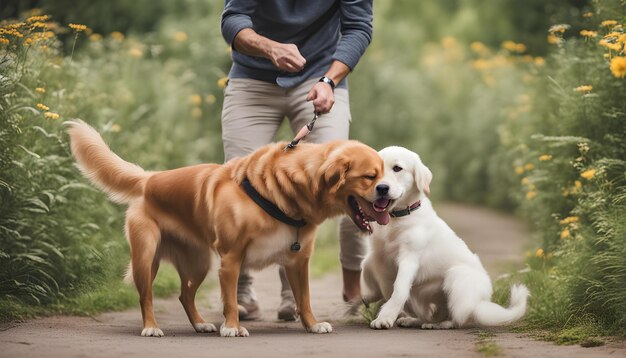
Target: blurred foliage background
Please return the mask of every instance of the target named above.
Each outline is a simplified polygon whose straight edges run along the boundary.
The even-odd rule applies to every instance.
[[[436,199],[463,201],[520,213],[531,225],[538,245],[527,256],[527,269],[498,281],[496,296],[503,301],[509,280],[526,282],[534,293],[527,322],[531,328],[549,328],[559,333],[551,338],[571,344],[591,335],[626,333],[626,187],[625,183],[626,133],[626,65],[625,42],[626,2],[622,0],[510,0],[496,1],[463,0],[421,1],[397,0],[375,2],[375,32],[372,44],[350,78],[353,121],[351,136],[379,149],[388,145],[402,145],[417,151],[434,173],[432,188]],[[0,300],[0,317],[6,320],[53,311],[85,314],[126,307],[136,302],[135,291],[120,284],[129,252],[122,234],[123,210],[86,184],[74,167],[61,121],[79,117],[95,126],[120,156],[151,170],[223,160],[220,127],[222,91],[230,64],[229,49],[220,36],[221,0],[124,0],[77,2],[62,0],[6,0],[0,6]],[[320,233],[318,254],[337,255],[334,230],[325,228]],[[167,271],[158,278],[157,291],[166,294],[177,290],[177,276]],[[316,262],[319,273],[336,267],[324,260]],[[282,130],[282,140],[291,134]]]

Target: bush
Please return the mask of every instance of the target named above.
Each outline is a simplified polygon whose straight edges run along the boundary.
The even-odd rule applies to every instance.
[[[18,305],[47,306],[69,312],[92,312],[98,309],[127,307],[132,290],[120,295],[120,281],[128,259],[128,248],[122,234],[123,208],[110,204],[107,198],[87,184],[74,167],[62,121],[74,118],[82,118],[97,128],[116,152],[150,170],[175,167],[202,161],[219,161],[223,158],[219,133],[220,89],[218,83],[227,67],[228,52],[215,27],[202,20],[202,16],[215,17],[214,13],[195,13],[199,20],[191,25],[176,27],[172,19],[163,19],[157,32],[141,39],[116,33],[103,37],[81,26],[67,28],[42,15],[35,15],[22,22],[3,23],[0,38],[0,152],[0,265],[1,316],[6,319],[29,313],[28,309],[17,309]],[[80,49],[64,57],[57,32],[70,32],[70,48]],[[169,282],[162,282],[159,287],[168,287],[165,291],[172,292],[172,275],[167,275]],[[189,67],[190,62],[198,72]]]

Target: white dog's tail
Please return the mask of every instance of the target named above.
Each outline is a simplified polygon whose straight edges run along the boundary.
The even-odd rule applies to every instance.
[[[526,311],[527,304],[527,300],[530,294],[526,286],[520,284],[511,286],[511,293],[510,304],[508,308],[505,308],[495,303],[488,301],[481,301],[476,307],[473,313],[474,322],[482,326],[499,326],[511,324],[523,317]]]
[[[110,198],[117,203],[127,203],[133,198],[142,195],[146,179],[151,175],[138,166],[125,161],[111,151],[97,131],[82,121],[77,120],[65,122],[69,127],[68,131],[71,141],[71,149],[81,171],[90,181],[109,194]]]

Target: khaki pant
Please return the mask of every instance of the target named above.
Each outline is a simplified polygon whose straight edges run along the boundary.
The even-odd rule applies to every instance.
[[[305,100],[307,95],[318,79],[306,81],[297,87],[285,89],[273,84],[257,80],[236,78],[230,80],[225,90],[222,117],[222,136],[226,161],[248,154],[266,144],[272,142],[283,120],[287,118],[294,133],[313,118],[314,110],[312,103]],[[321,143],[337,139],[348,139],[351,119],[348,89],[338,88],[335,91],[335,104],[330,112],[319,117],[312,132],[303,140],[316,143]],[[340,225],[340,260],[343,267],[358,272],[367,250],[367,241],[357,236],[358,230],[355,225],[348,220]]]

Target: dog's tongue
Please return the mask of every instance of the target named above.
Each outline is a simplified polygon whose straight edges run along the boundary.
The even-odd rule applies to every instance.
[[[374,218],[378,224],[385,225],[389,223],[390,217],[386,209],[389,204],[390,200],[382,198],[375,201],[372,206],[374,210]]]
[[[390,216],[388,212],[384,211],[380,212],[376,211],[373,216],[377,223],[381,225],[386,225],[388,224],[390,220]]]

